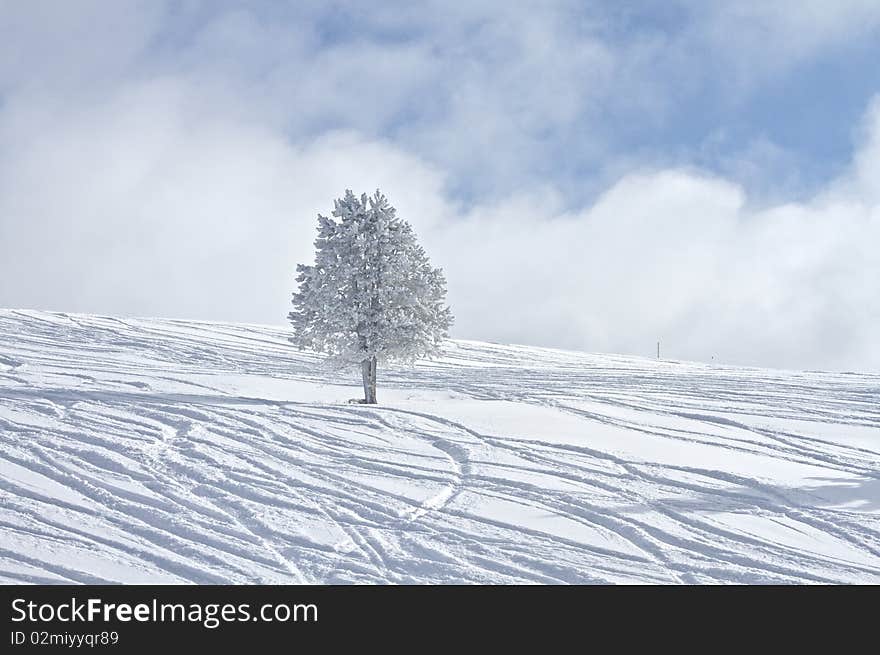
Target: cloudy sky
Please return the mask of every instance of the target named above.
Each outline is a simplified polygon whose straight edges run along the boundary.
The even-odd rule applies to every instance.
[[[880,4],[875,0],[745,0],[735,3],[671,0],[636,2],[369,2],[76,1],[0,0],[0,306],[144,316],[166,316],[283,324],[298,263],[311,261],[315,221],[345,189],[382,190],[417,230],[434,263],[445,269],[456,323],[453,336],[650,356],[659,338],[668,357],[782,367],[880,371]]]

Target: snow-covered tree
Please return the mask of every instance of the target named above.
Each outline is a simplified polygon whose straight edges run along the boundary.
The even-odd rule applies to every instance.
[[[295,330],[291,341],[302,349],[308,348],[327,354],[331,362],[345,366],[360,364],[366,403],[376,403],[376,371],[378,362],[411,362],[436,353],[452,322],[451,310],[445,305],[445,280],[441,269],[433,268],[409,224],[397,216],[395,210],[378,190],[369,198],[363,193],[359,198],[348,189],[343,198],[335,201],[331,219],[319,214],[315,264],[297,266],[299,287],[293,295],[294,310],[288,316]]]

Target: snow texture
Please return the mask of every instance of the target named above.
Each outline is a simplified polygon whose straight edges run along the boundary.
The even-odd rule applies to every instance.
[[[442,358],[415,367],[382,371],[383,405],[351,405],[359,383],[328,372],[316,355],[294,349],[284,328],[170,320],[141,320],[2,309],[0,316],[0,582],[70,583],[880,583],[880,379],[877,375],[748,369],[461,341],[446,341]]]

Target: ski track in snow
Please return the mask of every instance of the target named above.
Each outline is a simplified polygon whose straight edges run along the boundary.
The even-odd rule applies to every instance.
[[[773,371],[461,341],[450,341],[443,357],[410,369],[380,370],[379,406],[350,405],[360,394],[356,375],[327,371],[316,357],[290,348],[284,328],[156,319],[131,319],[0,309],[0,582],[30,583],[880,583],[880,376],[870,374]]]

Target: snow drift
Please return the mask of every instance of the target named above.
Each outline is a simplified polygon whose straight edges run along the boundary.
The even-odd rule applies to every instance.
[[[0,312],[0,582],[249,583],[673,583],[880,582],[880,375],[771,371],[460,341],[448,341],[442,358],[416,367],[383,372],[381,406],[349,405],[359,394],[358,378],[329,373],[316,357],[292,349],[284,328],[171,320],[145,320],[6,310]]]

